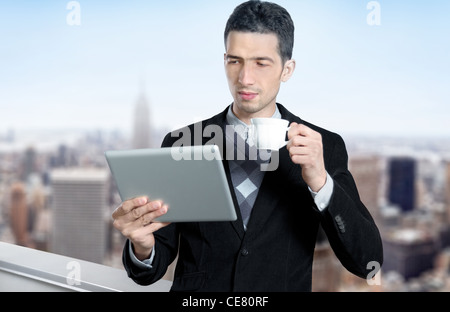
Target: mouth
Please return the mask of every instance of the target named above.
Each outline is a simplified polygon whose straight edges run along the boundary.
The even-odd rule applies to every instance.
[[[252,100],[258,96],[258,93],[242,91],[241,91],[237,93],[239,94],[239,95],[242,100],[248,101]]]

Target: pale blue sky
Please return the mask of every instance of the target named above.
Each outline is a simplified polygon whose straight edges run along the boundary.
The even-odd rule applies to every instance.
[[[223,30],[228,16],[241,1],[108,1],[80,0],[81,26],[69,26],[66,21],[68,1],[2,1],[0,5],[0,134],[10,129],[57,129],[71,127],[87,129],[112,129],[131,130],[132,110],[142,86],[151,105],[152,121],[155,127],[175,128],[216,114],[232,102],[224,74],[223,61]],[[366,7],[369,1],[361,0],[337,1],[333,0],[275,1],[290,11],[296,27],[296,38],[294,51],[297,67],[293,78],[282,86],[278,100],[294,113],[313,123],[343,134],[450,136],[450,1],[440,0],[429,1],[381,0],[381,26],[368,26],[366,19],[370,11]]]

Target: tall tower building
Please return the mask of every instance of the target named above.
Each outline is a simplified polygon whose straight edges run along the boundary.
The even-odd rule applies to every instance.
[[[446,221],[450,226],[450,160],[447,160],[445,163],[445,189],[445,207]]]
[[[151,141],[150,118],[150,110],[148,101],[143,91],[141,93],[136,103],[134,112],[133,129],[132,148],[136,149],[147,148],[151,147],[152,142]]]
[[[391,203],[399,206],[402,212],[409,212],[413,210],[415,206],[415,189],[416,167],[416,163],[414,159],[409,157],[394,157],[389,160],[389,179],[388,198]]]
[[[15,243],[22,246],[29,247],[33,248],[34,246],[31,236],[31,226],[30,222],[33,218],[30,218],[30,211],[27,202],[27,197],[25,184],[21,182],[17,182],[11,186],[10,195],[10,226],[15,239]]]
[[[53,224],[51,240],[51,247],[50,252],[97,263],[103,263],[106,251],[107,219],[106,221],[108,192],[109,174],[106,169],[89,169],[77,168],[75,169],[56,169],[51,174],[51,183],[53,198],[52,206],[53,214]]]
[[[30,147],[25,150],[24,157],[22,163],[21,180],[25,182],[31,173],[35,172],[35,164],[37,155],[35,149],[32,147]]]
[[[350,158],[349,163],[349,168],[355,180],[361,199],[371,214],[377,224],[381,223],[380,203],[382,176],[382,165],[380,157],[373,155],[362,155]]]
[[[443,183],[444,199],[444,209],[441,214],[437,214],[438,221],[434,223],[440,227],[438,228],[439,234],[439,240],[441,249],[449,248],[450,244],[450,159],[448,159],[443,161],[444,175]]]

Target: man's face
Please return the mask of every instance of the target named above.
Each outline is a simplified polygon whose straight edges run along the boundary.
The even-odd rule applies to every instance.
[[[225,56],[225,68],[229,86],[232,95],[234,99],[233,112],[243,121],[249,123],[250,118],[259,117],[271,117],[275,111],[276,97],[279,91],[281,82],[288,80],[292,74],[295,64],[293,60],[287,61],[286,64],[282,64],[282,59],[278,52],[278,37],[274,34],[263,34],[248,32],[241,32],[233,31],[229,33],[227,40],[227,50]]]

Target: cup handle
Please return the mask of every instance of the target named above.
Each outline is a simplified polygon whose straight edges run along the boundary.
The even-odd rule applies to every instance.
[[[279,148],[281,148],[285,146],[286,146],[289,141],[285,141]],[[286,128],[286,132],[288,132],[291,128],[291,126],[290,126]]]
[[[288,141],[286,141],[278,148],[281,148],[287,145]]]

